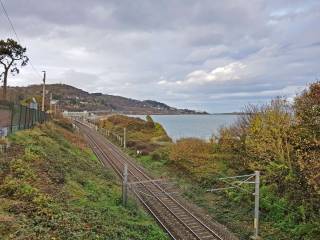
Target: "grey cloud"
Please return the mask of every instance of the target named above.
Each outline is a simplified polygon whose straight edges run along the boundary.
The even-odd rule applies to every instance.
[[[287,0],[283,1],[269,0],[250,1],[241,0],[229,1],[195,0],[159,1],[139,0],[97,0],[87,1],[81,0],[57,1],[41,0],[3,0],[6,6],[23,44],[27,46],[29,55],[38,70],[47,69],[50,81],[63,82],[73,84],[86,90],[117,94],[140,99],[153,99],[166,102],[181,107],[192,107],[214,111],[231,111],[238,110],[248,102],[260,103],[274,97],[276,93],[282,94],[281,89],[286,89],[288,95],[294,94],[294,86],[304,86],[319,76],[320,32],[316,30],[320,13],[320,2],[315,0]],[[246,65],[246,71],[241,75],[238,69],[234,74],[236,79],[226,76],[218,81],[204,81],[208,74],[197,75],[192,84],[183,85],[175,83],[187,81],[189,74],[196,71],[208,73],[215,69],[224,67],[236,62]],[[10,79],[11,84],[25,85],[42,81],[35,77],[30,67],[25,67],[19,76]],[[6,20],[0,15],[0,37],[4,38],[13,36]],[[164,81],[168,84],[157,84]]]

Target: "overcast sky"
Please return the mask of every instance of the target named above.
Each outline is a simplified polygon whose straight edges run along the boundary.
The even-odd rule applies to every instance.
[[[286,96],[291,98],[308,84],[320,77],[320,0],[294,0],[223,0],[53,0],[2,0],[5,5],[22,43],[26,47],[32,63],[38,71],[47,70],[49,83],[63,83],[72,85],[91,92],[100,92],[125,96],[142,100],[149,99],[161,101],[174,106],[218,112],[237,111],[249,103],[263,103],[277,96]],[[28,66],[22,70],[20,76],[9,78],[9,85],[25,85],[41,83],[41,78]],[[15,37],[2,11],[0,17],[0,38]]]

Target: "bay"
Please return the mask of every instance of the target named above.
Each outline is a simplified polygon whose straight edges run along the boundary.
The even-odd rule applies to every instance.
[[[236,121],[238,115],[151,115],[154,121],[159,123],[163,126],[170,137],[175,141],[180,138],[193,137],[204,139],[208,140],[213,134],[217,135],[220,128],[223,127],[229,126]],[[133,117],[138,117],[145,120],[146,115],[133,115]]]

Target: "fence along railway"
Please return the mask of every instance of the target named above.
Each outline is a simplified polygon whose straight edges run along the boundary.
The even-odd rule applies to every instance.
[[[128,166],[128,180],[132,183],[130,188],[135,196],[157,221],[166,231],[172,239],[182,239],[187,240],[191,239],[204,240],[229,240],[237,239],[235,237],[219,224],[209,223],[198,216],[185,206],[183,204],[179,199],[166,190],[166,187],[159,181],[153,179],[128,156],[117,147],[110,142],[103,136],[85,124],[78,121],[76,123],[80,130],[86,138],[89,144],[103,165],[111,166],[120,178],[122,178],[122,172],[124,168],[124,164]]]

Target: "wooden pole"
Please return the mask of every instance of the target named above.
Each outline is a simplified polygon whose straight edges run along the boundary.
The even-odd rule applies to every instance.
[[[43,76],[43,86],[42,101],[42,110],[44,113],[45,109],[45,87],[46,75],[46,71],[43,71],[44,75]]]

